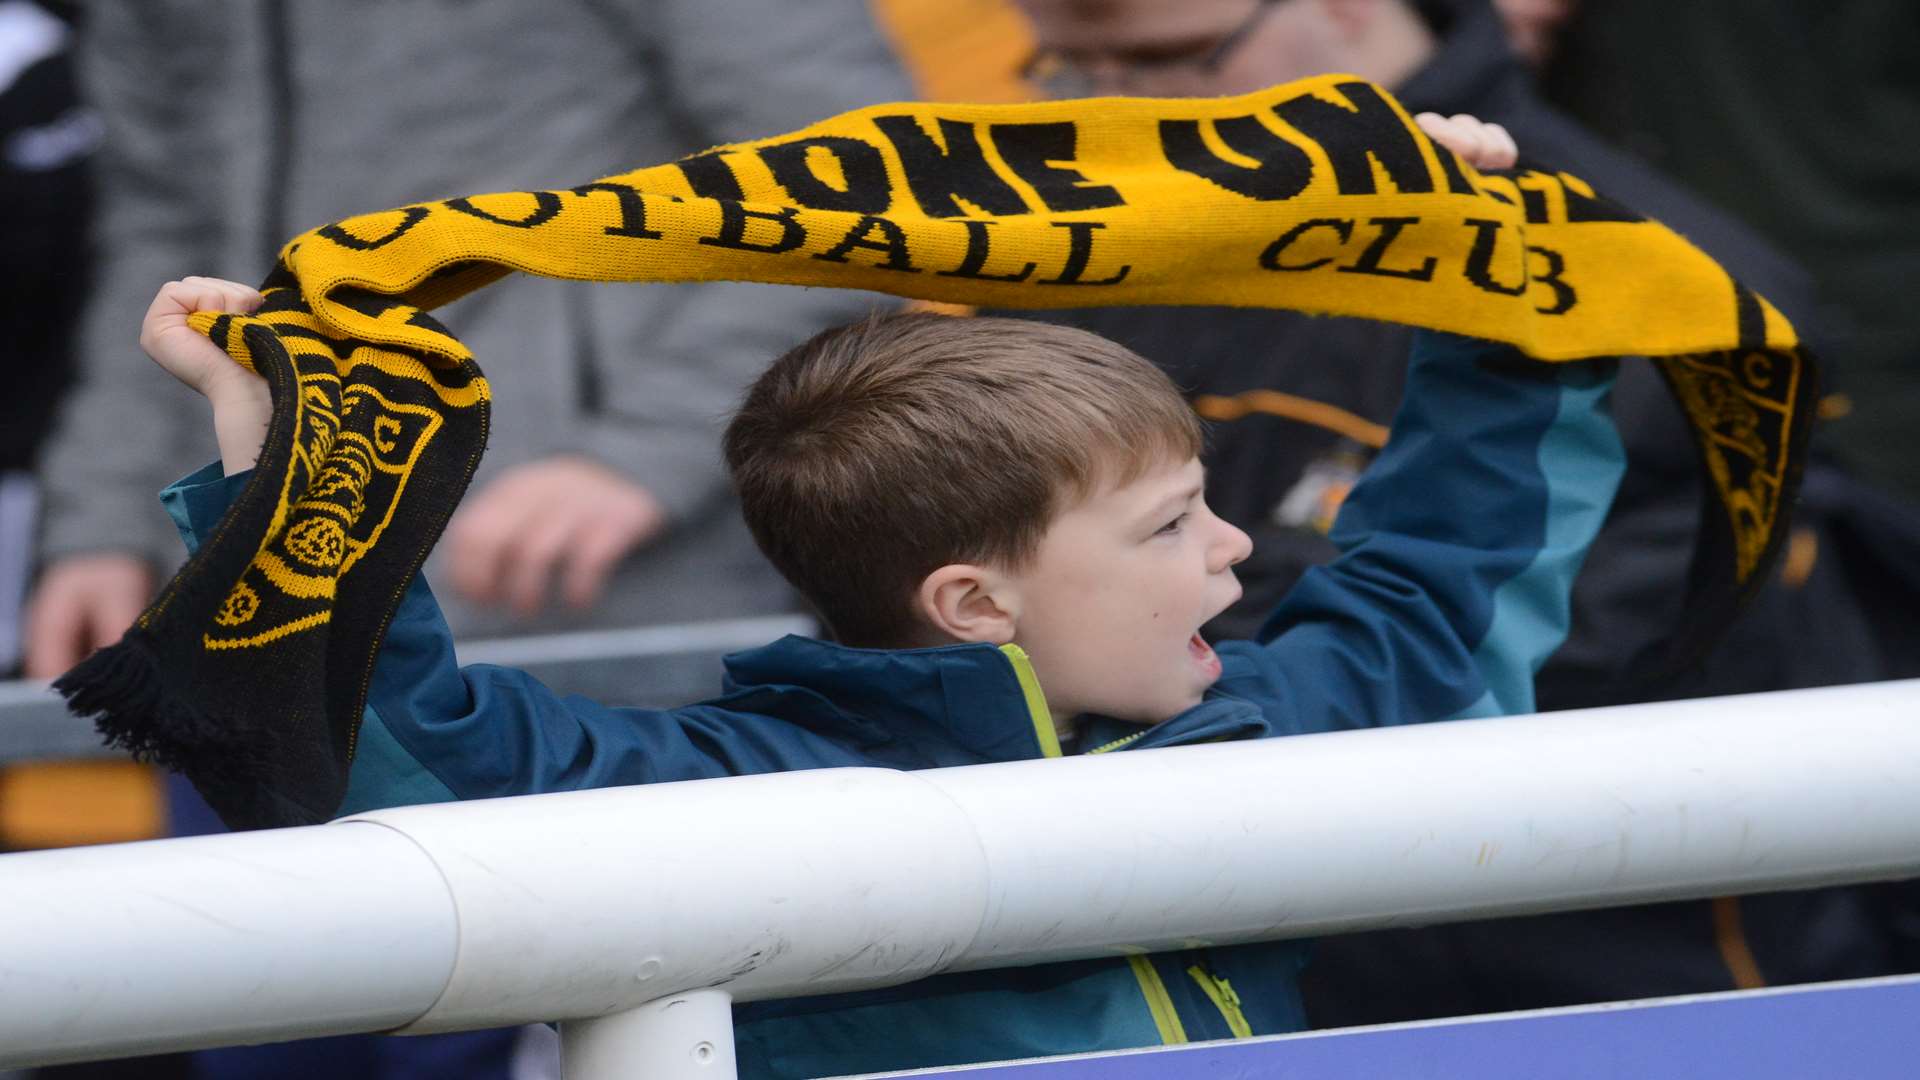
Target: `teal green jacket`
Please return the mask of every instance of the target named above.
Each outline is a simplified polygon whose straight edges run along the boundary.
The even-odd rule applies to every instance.
[[[1606,407],[1612,361],[1543,366],[1488,342],[1421,334],[1415,347],[1404,404],[1386,449],[1348,498],[1332,533],[1342,557],[1307,574],[1254,641],[1218,644],[1224,676],[1198,706],[1150,728],[1089,716],[1078,745],[1061,746],[1031,668],[1019,647],[969,644],[914,650],[861,650],[796,636],[726,658],[722,696],[668,710],[617,708],[555,694],[521,671],[456,665],[452,641],[425,582],[416,579],[394,618],[376,667],[343,813],[395,805],[838,766],[916,769],[1274,736],[1532,711],[1532,674],[1567,634],[1569,586],[1616,488],[1624,458]],[[738,1055],[742,1077],[816,1077],[1289,1032],[1306,1025],[1295,982],[1304,946],[1289,941],[939,976],[885,990],[743,1005],[736,1011]],[[242,477],[221,480],[214,466],[162,495],[190,544],[215,524]]]

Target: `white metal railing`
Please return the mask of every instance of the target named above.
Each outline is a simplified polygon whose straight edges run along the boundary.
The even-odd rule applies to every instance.
[[[684,623],[457,641],[459,662],[499,664],[525,669],[560,691],[608,698],[643,687],[649,700],[621,702],[629,704],[668,706],[717,694],[720,656],[759,645],[785,634],[814,632],[814,620],[803,615],[768,615]],[[0,766],[38,761],[121,757],[120,752],[104,746],[90,724],[76,720],[45,682],[26,680],[0,681]]]
[[[44,682],[28,680],[0,681],[0,766],[44,760],[116,757],[123,755],[103,746],[92,725],[77,720],[66,707],[64,701]]]
[[[304,829],[0,856],[0,1067],[356,1031],[430,1032],[559,1019],[570,1078],[731,1076],[730,1003],[895,984],[940,971],[1000,967],[1205,942],[1222,944],[1467,918],[1920,875],[1920,681],[908,773],[839,769],[389,810]]]

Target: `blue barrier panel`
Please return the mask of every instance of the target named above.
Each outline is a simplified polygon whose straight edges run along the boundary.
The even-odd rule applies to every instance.
[[[1201,1044],[1192,1046],[884,1075],[990,1080],[1452,1080],[1674,1080],[1734,1076],[1749,1080],[1910,1080],[1920,1076],[1920,975],[1700,996]]]

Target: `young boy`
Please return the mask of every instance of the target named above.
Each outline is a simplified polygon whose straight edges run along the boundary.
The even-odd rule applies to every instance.
[[[1566,633],[1568,588],[1622,472],[1621,446],[1604,410],[1612,362],[1542,365],[1492,343],[1423,334],[1389,444],[1348,500],[1333,534],[1345,554],[1300,583],[1256,641],[1207,644],[1198,629],[1240,595],[1232,567],[1250,552],[1246,535],[1213,515],[1201,498],[1200,427],[1173,385],[1152,365],[1102,338],[1042,323],[905,315],[828,331],[781,358],[754,385],[726,435],[726,457],[751,526],[767,555],[816,605],[841,644],[794,637],[728,658],[724,696],[673,710],[618,709],[555,695],[516,670],[456,667],[451,641],[424,581],[414,582],[393,621],[373,679],[344,809],[835,766],[935,767],[1529,711],[1532,673]],[[736,1020],[742,1076],[810,1077],[1292,1031],[1305,1025],[1294,982],[1302,946],[1281,942],[943,976],[888,990],[742,1006]],[[208,468],[163,496],[190,545],[215,525],[257,451],[266,416],[261,384],[183,324],[192,309],[247,310],[258,301],[242,286],[191,278],[161,290],[142,337],[150,354],[213,402],[227,478]],[[1481,130],[1459,120],[1434,134],[1482,167],[1503,162],[1473,145]]]

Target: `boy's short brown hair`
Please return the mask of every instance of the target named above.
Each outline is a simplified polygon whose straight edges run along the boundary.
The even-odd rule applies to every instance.
[[[1200,452],[1200,423],[1166,375],[1133,352],[1093,333],[1027,320],[906,314],[874,318],[821,333],[780,358],[754,383],[725,434],[725,457],[747,521],[764,554],[815,607],[841,642],[870,647],[905,646],[921,635],[912,595],[929,572],[949,563],[970,562],[1018,569],[1030,560],[1057,513],[1106,485],[1127,483],[1163,460],[1184,461]]]

